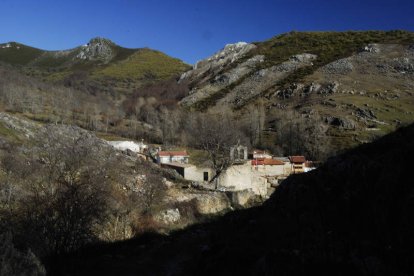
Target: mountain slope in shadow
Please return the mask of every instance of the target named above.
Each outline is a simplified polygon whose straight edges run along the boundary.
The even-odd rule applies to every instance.
[[[414,189],[412,177],[412,161],[414,154],[414,124],[401,129],[370,144],[366,144],[331,159],[324,165],[313,172],[289,177],[263,206],[228,214],[207,224],[199,225],[165,236],[149,234],[133,240],[111,244],[94,245],[68,256],[63,256],[54,261],[49,271],[53,274],[76,275],[98,274],[103,275],[236,275],[310,275],[314,273],[321,275],[413,275],[414,257]]]

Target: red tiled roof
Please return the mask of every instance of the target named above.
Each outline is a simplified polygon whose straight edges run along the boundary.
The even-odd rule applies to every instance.
[[[306,162],[306,158],[303,156],[289,156],[290,161],[293,163],[304,163]]]
[[[161,151],[157,154],[160,156],[188,156],[188,155],[186,151]]]
[[[280,161],[281,160],[269,159],[255,159],[257,160],[252,160],[251,163],[253,165],[284,165],[284,162]]]

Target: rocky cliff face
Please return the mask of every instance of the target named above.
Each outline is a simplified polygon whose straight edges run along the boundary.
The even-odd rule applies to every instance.
[[[79,52],[76,56],[77,59],[86,60],[97,60],[102,61],[105,63],[109,62],[113,57],[114,55],[113,47],[116,45],[113,42],[108,39],[98,37],[98,38],[91,39],[89,43],[85,45],[80,47]]]
[[[185,80],[193,82],[195,81],[202,82],[205,75],[209,75],[214,74],[222,70],[231,64],[237,61],[243,57],[249,52],[257,47],[253,44],[251,44],[244,42],[240,42],[233,44],[228,44],[221,50],[216,53],[212,56],[198,62],[194,65],[193,69],[181,75],[180,81]]]

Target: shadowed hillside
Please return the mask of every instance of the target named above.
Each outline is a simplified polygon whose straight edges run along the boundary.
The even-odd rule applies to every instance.
[[[370,144],[364,145],[327,161],[325,165],[310,173],[292,176],[285,181],[274,194],[272,198],[261,207],[229,214],[217,220],[166,236],[147,235],[137,239],[119,243],[90,247],[54,262],[53,273],[68,275],[88,275],[92,273],[103,275],[133,275],[137,274],[162,275],[310,275],[316,273],[321,275],[411,275],[414,271],[413,237],[414,201],[414,188],[411,182],[411,159],[414,154],[414,125],[401,129]]]

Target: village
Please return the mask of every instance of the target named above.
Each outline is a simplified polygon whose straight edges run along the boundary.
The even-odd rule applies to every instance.
[[[173,170],[184,179],[192,182],[194,186],[206,189],[227,192],[240,192],[245,191],[264,199],[269,197],[280,183],[290,175],[308,172],[316,168],[317,162],[307,160],[303,155],[282,157],[274,156],[264,150],[258,150],[256,149],[249,151],[246,146],[235,146],[231,147],[228,153],[229,162],[227,167],[218,173],[206,162],[203,164],[195,164],[190,162],[191,157],[187,150],[162,150],[161,147],[151,147],[142,140],[141,142],[125,141],[109,141],[108,143],[115,148],[131,155],[136,155],[140,158],[157,164],[161,167],[165,169]]]

